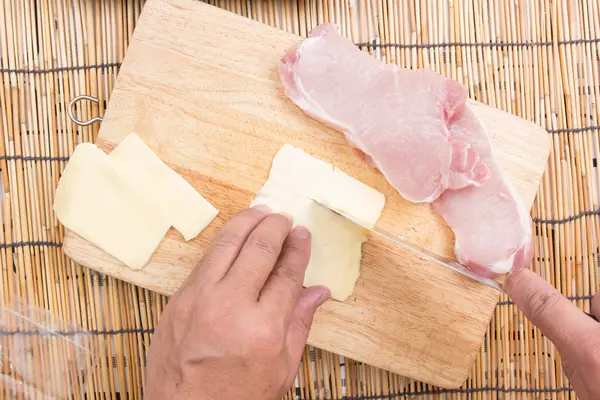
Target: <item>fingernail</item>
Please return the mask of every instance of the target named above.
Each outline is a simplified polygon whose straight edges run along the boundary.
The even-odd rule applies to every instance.
[[[264,204],[259,204],[261,205],[254,206],[253,208],[265,214],[269,214],[273,212],[272,211],[270,207]]]
[[[310,233],[307,228],[306,228],[302,226],[298,226],[293,229],[293,234],[297,237],[301,239],[305,239],[309,237],[310,235]]]

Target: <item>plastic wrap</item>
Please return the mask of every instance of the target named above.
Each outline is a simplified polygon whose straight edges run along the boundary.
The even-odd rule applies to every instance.
[[[29,306],[21,300],[13,304],[0,306],[0,399],[43,399],[84,398],[87,379],[91,376],[95,351],[95,342],[91,333],[66,322],[47,310]]]

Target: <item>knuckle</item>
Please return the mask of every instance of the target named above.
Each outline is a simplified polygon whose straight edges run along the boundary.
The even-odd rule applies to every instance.
[[[245,239],[241,235],[225,231],[222,232],[222,233],[217,241],[215,241],[214,246],[221,248],[237,248],[241,247],[244,243]]]
[[[291,286],[302,286],[303,282],[302,278],[298,272],[300,269],[299,264],[293,263],[288,263],[287,265],[283,265],[279,266],[273,270],[272,274],[279,278]]]
[[[561,296],[558,292],[552,291],[548,291],[541,289],[536,289],[529,292],[526,297],[526,301],[529,305],[530,311],[532,315],[542,316],[547,315],[554,306],[561,300]]]
[[[277,249],[274,243],[266,238],[262,236],[258,235],[253,235],[249,241],[249,246],[255,250],[258,253],[264,256],[276,256],[278,253]]]
[[[270,321],[265,321],[257,325],[254,332],[254,339],[259,348],[263,351],[269,352],[272,351],[278,352],[281,348],[283,341],[283,332],[278,325]]]
[[[295,261],[299,261],[302,257],[308,256],[308,250],[307,241],[301,240],[290,240],[289,237],[285,244],[286,251],[295,256],[293,257],[299,259]]]

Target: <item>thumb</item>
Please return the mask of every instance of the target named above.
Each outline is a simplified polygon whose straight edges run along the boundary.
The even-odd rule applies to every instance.
[[[558,348],[561,352],[565,350],[577,351],[577,345],[583,338],[588,336],[598,328],[598,323],[586,315],[567,299],[558,292],[555,288],[534,272],[528,269],[522,269],[512,273],[507,277],[506,290],[519,308],[533,324],[537,326]]]
[[[313,320],[314,314],[319,306],[323,304],[330,296],[330,290],[322,285],[302,289],[301,293],[295,307],[290,324],[287,340],[289,354],[291,358],[291,367],[294,368],[294,374],[299,365],[302,354],[308,338],[309,333]]]

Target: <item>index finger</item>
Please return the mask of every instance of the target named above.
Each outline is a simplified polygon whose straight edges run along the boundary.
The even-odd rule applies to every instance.
[[[305,272],[308,265],[311,253],[311,236],[309,231],[304,227],[296,226],[288,236],[284,244],[279,260],[261,291],[259,301],[271,310],[284,317],[285,325],[287,326],[291,317],[301,292],[303,284]]]
[[[249,236],[239,253],[238,257],[231,267],[226,277],[223,278],[223,282],[232,285],[242,294],[248,294],[258,301],[259,294],[275,265],[281,252],[283,244],[291,229],[292,225],[291,217],[287,217],[280,214],[272,214],[264,219],[254,230]]]
[[[208,280],[212,283],[218,282],[226,275],[230,268],[237,258],[243,246],[250,235],[253,231],[272,211],[265,205],[260,205],[243,210],[228,220],[220,230],[207,253],[201,262],[186,280],[190,282],[195,282],[200,275],[202,280]]]
[[[573,345],[573,350],[577,348],[576,344],[586,336],[588,336],[598,328],[598,323],[587,316],[566,298],[559,293],[555,288],[534,272],[528,269],[521,269],[509,275],[506,282],[506,290],[517,305],[530,321],[542,331],[559,349],[568,349]]]

